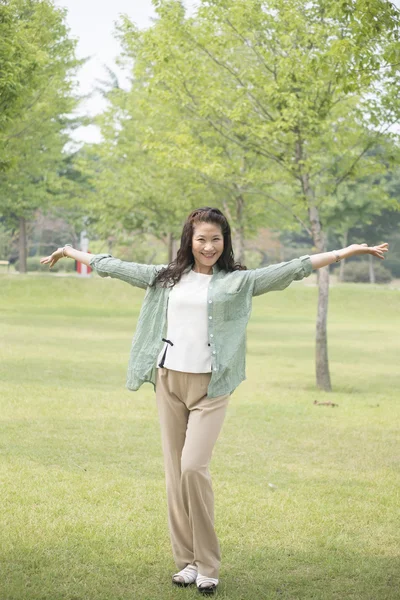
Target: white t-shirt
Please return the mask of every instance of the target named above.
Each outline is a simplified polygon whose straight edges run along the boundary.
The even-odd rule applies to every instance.
[[[208,288],[212,275],[207,275],[190,270],[188,273],[184,273],[179,282],[170,289],[167,311],[167,335],[165,339],[169,340],[173,345],[166,342],[157,359],[157,367],[159,367],[166,348],[166,353],[163,367],[173,370],[194,373],[202,373],[211,372],[211,349],[208,343],[208,327],[207,300]]]

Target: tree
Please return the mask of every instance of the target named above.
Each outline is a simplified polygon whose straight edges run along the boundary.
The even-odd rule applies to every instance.
[[[75,95],[71,76],[82,62],[75,58],[75,42],[68,37],[68,31],[64,22],[65,11],[44,0],[16,0],[9,3],[20,22],[16,30],[17,40],[23,48],[28,45],[32,55],[34,74],[28,79],[29,84],[24,86],[22,80],[17,88],[23,90],[23,94],[5,93],[5,101],[14,104],[8,108],[7,117],[3,119],[0,134],[0,147],[7,156],[1,163],[6,166],[0,174],[0,212],[8,223],[14,226],[19,223],[20,271],[26,272],[26,222],[39,207],[45,208],[63,186],[68,186],[67,178],[61,179],[59,171],[65,158],[64,147],[69,138],[67,130],[77,125],[77,120],[69,116],[77,105],[78,99]],[[22,38],[21,31],[25,31],[27,40]],[[21,71],[27,68],[24,61]],[[7,42],[12,43],[11,37]]]

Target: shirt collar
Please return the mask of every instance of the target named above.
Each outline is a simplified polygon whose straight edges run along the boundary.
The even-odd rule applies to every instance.
[[[215,263],[212,268],[213,274],[213,275],[217,273],[221,270],[218,264],[219,263]],[[195,263],[192,263],[185,268],[183,272],[186,273],[193,269],[192,268],[194,264]]]

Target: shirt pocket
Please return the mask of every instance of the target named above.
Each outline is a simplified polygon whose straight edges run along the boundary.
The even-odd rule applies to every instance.
[[[243,292],[243,290],[232,290],[222,292],[221,297],[221,303],[223,311],[224,320],[230,321],[245,317],[248,313],[248,308],[246,298],[246,296]]]

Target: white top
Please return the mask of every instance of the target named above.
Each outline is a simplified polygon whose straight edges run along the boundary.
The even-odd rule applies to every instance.
[[[211,372],[211,349],[208,343],[208,329],[207,300],[208,288],[212,275],[207,275],[190,270],[188,273],[184,273],[178,283],[174,285],[170,291],[167,310],[167,334],[166,339],[173,343],[173,346],[165,342],[162,350],[157,359],[157,367],[159,367],[166,348],[167,348],[164,367],[173,370],[194,373],[204,373]]]

